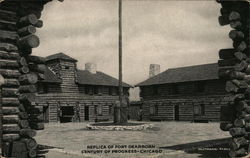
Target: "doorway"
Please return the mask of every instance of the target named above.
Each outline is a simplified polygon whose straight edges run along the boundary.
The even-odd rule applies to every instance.
[[[72,122],[72,121],[74,114],[74,110],[73,106],[62,106],[61,108],[62,112],[62,116],[60,118],[60,122],[63,123]]]
[[[85,115],[84,114],[85,121],[89,121],[89,106],[85,106],[84,109],[84,113]]]
[[[174,108],[174,119],[175,121],[179,121],[179,105],[175,105]]]

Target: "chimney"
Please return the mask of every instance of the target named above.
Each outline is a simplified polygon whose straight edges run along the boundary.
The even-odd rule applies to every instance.
[[[97,68],[96,64],[92,63],[86,63],[85,66],[85,70],[86,70],[93,74],[96,74]]]
[[[160,73],[160,65],[158,64],[150,64],[149,71],[149,78],[150,78]]]

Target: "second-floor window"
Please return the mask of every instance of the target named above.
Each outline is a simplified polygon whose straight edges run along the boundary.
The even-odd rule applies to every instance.
[[[158,106],[156,105],[150,105],[150,115],[158,115]]]
[[[193,108],[194,112],[194,115],[199,116],[204,116],[205,114],[205,105],[203,104],[199,104],[201,105],[194,105],[194,110]]]

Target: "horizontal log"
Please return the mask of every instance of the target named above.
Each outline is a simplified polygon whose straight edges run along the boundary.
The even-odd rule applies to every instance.
[[[37,141],[36,143],[35,139],[31,138],[24,138],[20,140],[20,141],[25,143],[27,148],[27,149],[31,150],[32,149],[36,149],[37,145]]]
[[[19,134],[3,134],[3,141],[10,142],[18,140],[20,138]]]
[[[17,88],[2,88],[2,96],[5,97],[17,97],[19,95],[18,90]]]
[[[237,30],[241,30],[243,26],[242,22],[240,21],[231,21],[230,23],[230,27]]]
[[[39,73],[44,73],[46,70],[46,66],[43,64],[30,64],[29,67],[31,70],[31,71]]]
[[[245,129],[243,128],[231,128],[229,131],[229,132],[233,137],[237,137],[246,135],[247,134]]]
[[[235,104],[235,109],[239,112],[243,110],[247,107],[248,107],[248,103],[244,100],[242,100],[238,102]]]
[[[29,121],[34,122],[44,122],[44,118],[43,114],[39,114],[37,115],[31,114],[29,118]]]
[[[29,121],[31,129],[39,130],[43,130],[44,128],[44,123],[30,122]]]
[[[36,16],[37,15],[31,14],[28,15],[20,18],[20,19],[18,23],[19,28],[20,27],[25,26],[32,25],[36,24],[38,20]]]
[[[19,107],[18,107],[21,112],[25,112],[26,110],[24,105],[22,104],[20,104]]]
[[[222,49],[220,50],[219,51],[219,55],[220,59],[230,59],[234,58],[234,53],[237,51],[234,49]]]
[[[29,128],[29,122],[26,120],[20,120],[18,123],[19,126],[23,129]]]
[[[37,73],[38,77],[38,80],[44,80],[45,78],[45,74],[41,73]]]
[[[26,49],[35,48],[39,46],[40,42],[39,38],[35,35],[31,35],[33,34],[26,36],[19,39],[17,43],[19,48],[26,50]]]
[[[26,137],[31,138],[36,136],[36,131],[31,129],[21,129],[19,134],[23,137]]]
[[[246,71],[246,73],[249,66],[249,64],[245,61],[244,60],[239,63],[235,64],[234,69],[237,71]],[[250,71],[249,70],[249,72],[250,72]]]
[[[25,27],[24,27],[18,30],[18,34],[21,36],[26,36],[31,34],[35,34],[36,32],[36,28],[34,26],[30,25]]]
[[[8,21],[16,22],[17,21],[17,17],[16,13],[12,11],[8,11],[6,10],[0,9],[0,19]]]
[[[36,150],[32,149],[28,151],[28,156],[31,158],[36,158],[37,155]]]
[[[14,31],[10,31],[0,30],[0,41],[4,42],[8,42],[15,43],[19,37],[17,33]]]
[[[25,57],[21,57],[18,61],[18,63],[22,66],[28,66],[28,64]]]
[[[3,115],[3,123],[6,124],[14,124],[12,123],[17,124],[19,121],[20,120],[18,115]]]
[[[218,64],[219,67],[230,66],[234,66],[237,62],[238,64],[238,60],[234,58],[230,59],[224,60],[220,60],[219,59]]]
[[[236,41],[234,42],[233,43],[233,47],[238,51],[242,52],[247,49],[247,45],[245,41],[239,41],[241,42]]]
[[[236,12],[237,11],[232,11],[229,15],[229,21],[231,21],[240,20],[241,18],[240,13]]]
[[[31,103],[36,101],[36,97],[35,93],[23,93],[19,95],[19,101],[25,104],[26,103]]]
[[[230,128],[233,128],[233,124],[231,123],[225,122],[221,122],[220,125],[220,129],[223,131],[229,131]]]
[[[23,9],[19,10],[18,14],[22,16],[24,16],[28,14],[34,14],[37,18],[38,19],[42,18],[41,17],[41,11],[40,11],[36,9],[30,8],[28,9]]]
[[[38,82],[38,78],[37,74],[33,73],[28,73],[30,74],[25,74],[20,76],[19,78],[19,82],[22,84],[36,84]]]
[[[17,78],[21,75],[19,71],[18,70],[4,69],[0,69],[0,73],[3,77],[8,78]]]
[[[25,112],[19,112],[19,117],[22,119],[28,119],[28,114]]]
[[[0,46],[0,50],[2,51],[6,51],[10,52],[13,51],[17,51],[18,49],[15,45],[8,43],[2,43],[1,41]]]
[[[27,112],[30,114],[39,114],[43,113],[43,106],[34,106],[36,107],[32,107],[28,109],[27,108]]]
[[[228,16],[224,15],[223,16],[219,16],[218,21],[221,26],[228,25],[230,22]]]
[[[18,80],[16,79],[5,79],[4,82],[5,83],[1,86],[4,87],[18,87],[20,84]]]
[[[19,67],[18,62],[16,60],[12,60],[0,59],[0,68],[8,68],[12,69],[17,68]]]
[[[21,56],[25,56],[26,57],[31,54],[32,54],[32,48],[21,48],[20,53]]]
[[[0,22],[0,29],[5,30],[15,31],[16,29],[16,22],[12,22],[4,20],[1,19]]]
[[[48,153],[50,151],[48,149],[44,149],[42,150],[35,150],[38,152],[36,153],[40,155]]]
[[[30,64],[30,62],[38,64],[45,64],[46,60],[44,57],[29,55],[31,56],[27,56],[27,60],[29,61]]]
[[[16,60],[20,58],[19,54],[15,52],[12,52],[0,51],[0,58],[3,59],[15,59]]]
[[[245,81],[235,80],[231,80],[233,81],[228,81],[226,82],[226,86],[225,90],[228,92],[232,92],[236,93],[245,91],[247,89],[248,85]]]
[[[11,115],[18,114],[20,112],[18,108],[16,107],[2,107],[2,111],[4,115]]]
[[[18,99],[16,98],[2,98],[2,105],[5,106],[19,106],[20,103]]]
[[[30,72],[30,70],[28,66],[21,66],[23,67],[19,68],[19,72],[24,73],[22,74],[26,74]]]
[[[20,126],[19,128],[18,124],[3,124],[3,128],[2,126],[4,135],[6,132],[6,134],[13,133],[19,133],[20,129]]]
[[[37,89],[35,85],[24,85],[19,87],[19,92],[22,93],[33,93],[37,92]]]
[[[245,60],[243,59],[247,59],[247,55],[241,52],[235,52],[234,55],[234,57],[240,61]]]

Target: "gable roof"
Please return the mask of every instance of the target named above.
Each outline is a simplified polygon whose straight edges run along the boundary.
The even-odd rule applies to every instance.
[[[67,60],[70,61],[77,62],[77,60],[63,53],[56,53],[58,54],[54,54],[46,57],[46,61],[54,60],[59,59]]]
[[[106,74],[102,72],[97,71],[96,74],[93,74],[86,70],[77,70],[77,82],[78,84],[89,85],[95,85],[112,86],[119,86],[119,80]],[[128,84],[124,82],[123,83],[123,87],[133,87]]]
[[[208,64],[191,66],[185,67],[175,68],[169,69],[161,73],[142,82],[136,85],[136,86],[140,87],[141,86],[145,86],[161,84],[174,83],[182,82],[197,81],[208,80],[219,79],[218,76],[218,67],[217,63],[211,63],[213,64]]]
[[[61,83],[61,79],[57,76],[55,76],[57,75],[53,72],[46,66],[46,69],[44,74],[45,78],[45,79],[40,81],[40,82],[47,83]]]

